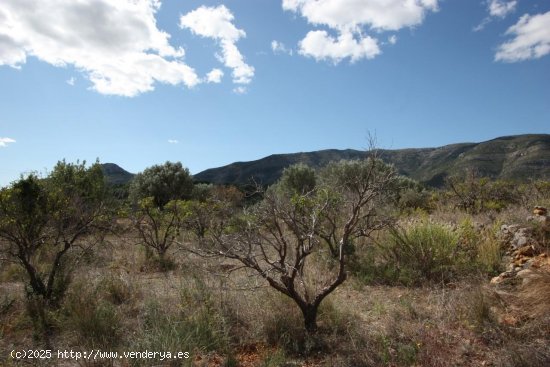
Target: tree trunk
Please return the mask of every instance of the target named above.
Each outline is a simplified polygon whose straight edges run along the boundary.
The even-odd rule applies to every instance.
[[[309,304],[302,307],[301,308],[302,313],[304,318],[304,324],[305,328],[308,333],[315,333],[317,330],[317,321],[318,305],[313,305]]]

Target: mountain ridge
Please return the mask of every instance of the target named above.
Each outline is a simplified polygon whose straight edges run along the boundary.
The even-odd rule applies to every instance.
[[[550,134],[525,134],[499,137],[479,143],[456,143],[438,147],[428,148],[376,149],[381,159],[394,165],[401,174],[436,187],[444,184],[445,177],[469,170],[475,170],[479,175],[493,178],[525,180],[531,178],[550,179]],[[261,184],[269,185],[276,181],[282,173],[283,169],[293,164],[302,163],[318,168],[333,160],[348,159],[359,159],[368,156],[368,152],[351,149],[326,149],[317,151],[280,154],[273,154],[257,160],[237,162],[224,166],[205,170],[194,175],[195,181],[220,184],[246,185],[254,181]]]
[[[550,134],[526,134],[499,137],[479,143],[456,143],[438,147],[391,149],[377,149],[380,158],[389,163],[394,164],[399,173],[434,187],[439,187],[443,185],[447,176],[459,174],[468,170],[474,170],[481,176],[499,179],[525,180],[530,179],[550,179]],[[224,166],[204,170],[194,175],[194,181],[217,184],[227,184],[243,186],[253,183],[268,185],[274,183],[280,176],[285,168],[293,164],[302,163],[317,168],[321,167],[332,161],[344,159],[358,159],[365,158],[369,152],[351,149],[324,149],[315,151],[305,152],[274,154],[255,160],[234,162]],[[108,183],[116,185],[128,182],[135,176],[114,163],[103,163],[102,169]]]

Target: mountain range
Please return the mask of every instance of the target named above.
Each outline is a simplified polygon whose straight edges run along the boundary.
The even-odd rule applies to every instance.
[[[479,143],[465,143],[453,144],[435,148],[415,148],[390,150],[377,148],[376,152],[381,159],[394,165],[399,173],[434,187],[442,186],[447,176],[458,175],[470,170],[475,171],[478,175],[497,179],[527,180],[532,179],[550,179],[550,134],[530,134],[528,135],[505,136]],[[329,149],[319,151],[271,155],[257,160],[245,162],[237,162],[221,167],[208,169],[194,175],[195,181],[219,184],[246,185],[254,182],[266,185],[274,183],[281,175],[284,168],[297,163],[303,163],[315,168],[321,167],[332,161],[344,159],[359,159],[367,157],[371,152],[349,149],[343,150]],[[127,182],[134,176],[114,164],[108,163],[103,165],[108,182],[117,183]]]

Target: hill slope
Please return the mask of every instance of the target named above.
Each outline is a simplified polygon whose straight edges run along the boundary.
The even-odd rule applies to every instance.
[[[436,148],[385,150],[378,151],[384,161],[394,164],[400,173],[433,186],[441,186],[446,176],[458,174],[467,170],[474,170],[483,176],[494,178],[514,179],[523,180],[531,178],[539,178],[550,179],[550,134],[531,134],[496,138],[487,142],[454,144]],[[302,153],[272,155],[258,160],[247,162],[238,162],[222,167],[209,169],[195,175],[195,180],[209,183],[243,185],[251,183],[252,179],[261,184],[271,184],[279,178],[284,168],[296,163],[302,163],[315,167],[320,167],[334,160],[364,158],[367,152],[355,150],[336,150],[333,149]]]
[[[112,163],[105,163],[100,165],[107,183],[110,184],[116,185],[120,184],[124,184],[130,181],[134,176],[134,174],[130,173],[122,168],[116,164]]]

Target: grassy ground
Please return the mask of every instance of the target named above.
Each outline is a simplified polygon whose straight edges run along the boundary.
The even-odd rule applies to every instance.
[[[527,212],[518,208],[507,212],[473,217],[450,211],[440,211],[425,219],[417,214],[402,220],[403,231],[418,227],[419,223],[436,223],[460,238],[462,249],[450,249],[456,262],[449,264],[442,260],[438,273],[416,272],[415,263],[404,266],[399,276],[381,271],[394,265],[392,256],[384,256],[385,247],[367,246],[356,250],[357,261],[347,282],[325,300],[320,309],[318,334],[312,336],[304,333],[298,308],[258,279],[243,271],[226,272],[235,265],[228,261],[205,260],[173,248],[167,272],[158,271],[159,265],[154,259],[147,259],[145,250],[137,244],[131,232],[109,236],[103,244],[81,258],[62,306],[48,315],[54,327],[53,350],[149,351],[189,352],[190,358],[178,360],[142,359],[60,360],[56,358],[15,361],[9,355],[12,350],[42,349],[40,338],[33,330],[32,310],[24,297],[23,274],[16,265],[2,264],[0,271],[0,366],[32,365],[51,366],[409,366],[550,366],[550,281],[547,274],[524,287],[519,280],[495,287],[488,282],[498,269],[502,252],[493,234],[500,223],[522,220]],[[409,233],[412,242],[414,235],[445,238],[445,234]],[[379,237],[379,244],[392,245],[384,234]]]

